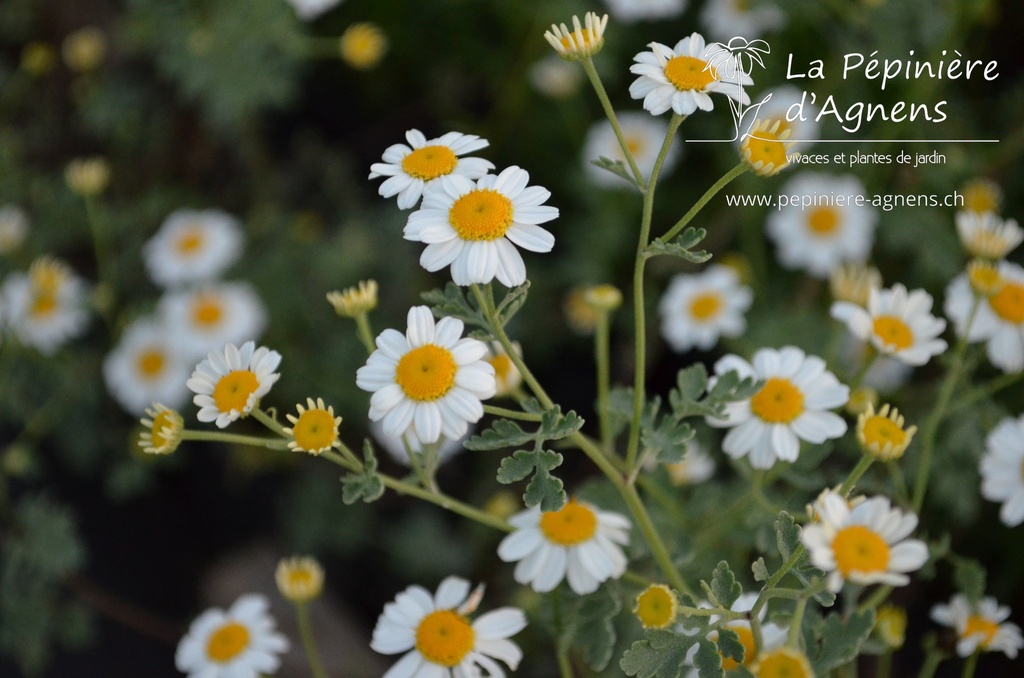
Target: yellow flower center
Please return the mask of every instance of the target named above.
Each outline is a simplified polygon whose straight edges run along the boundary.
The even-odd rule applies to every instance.
[[[183,256],[189,256],[195,254],[203,246],[203,235],[202,230],[192,227],[185,230],[180,236],[175,244],[179,254]]]
[[[215,386],[212,396],[216,407],[222,412],[243,411],[248,402],[249,396],[258,389],[259,383],[255,374],[249,370],[234,370],[220,378]]]
[[[474,189],[456,200],[449,212],[449,221],[462,240],[489,241],[502,237],[513,222],[513,209],[512,202],[502,194],[492,189]]]
[[[889,417],[877,415],[867,419],[864,424],[862,433],[866,446],[876,446],[880,449],[884,449],[890,443],[895,449],[902,446],[906,440],[907,436],[905,431]]]
[[[644,140],[638,137],[626,135],[626,145],[631,155],[635,157],[638,153],[642,152],[645,147]]]
[[[664,70],[665,76],[676,89],[682,91],[704,91],[706,87],[717,80],[717,74],[714,68],[710,66],[703,60],[689,56],[676,56],[668,61]]]
[[[839,216],[835,209],[827,206],[818,207],[811,211],[807,219],[807,225],[813,235],[824,237],[831,236],[839,228]]]
[[[57,305],[56,297],[51,293],[47,292],[40,292],[35,294],[29,312],[32,317],[43,317],[48,316],[55,312]]]
[[[881,638],[889,647],[900,648],[904,644],[907,624],[907,616],[905,611],[901,608],[887,605],[883,605],[877,609],[876,631]]]
[[[168,428],[172,429],[176,428],[173,411],[165,410],[155,416],[150,431],[152,442],[152,446],[157,449],[162,448],[170,442],[163,432],[164,428]]]
[[[753,165],[763,162],[765,166],[781,167],[787,164],[786,146],[775,133],[765,129],[756,132],[751,136],[746,137],[743,142],[744,155],[749,154],[748,161]],[[783,132],[781,125],[778,134]],[[811,225],[812,231],[815,226]]]
[[[699,321],[706,321],[718,315],[722,308],[723,304],[721,296],[713,291],[696,295],[690,303],[690,313],[693,318]]]
[[[570,499],[563,508],[557,511],[541,513],[540,522],[540,528],[542,532],[549,541],[564,546],[572,546],[590,540],[597,531],[597,517],[593,510]]]
[[[634,611],[644,628],[664,628],[673,622],[677,614],[678,606],[675,596],[667,586],[661,585],[651,585],[637,597]]]
[[[450,351],[432,344],[427,344],[409,351],[401,358],[396,368],[396,381],[408,397],[417,401],[433,401],[445,395],[454,384],[457,365]]]
[[[896,350],[905,350],[914,344],[914,336],[912,330],[903,320],[893,316],[879,316],[873,320],[873,333],[883,344]]]
[[[426,615],[417,626],[415,647],[425,659],[434,664],[450,668],[458,665],[473,648],[475,641],[475,632],[467,619],[453,610],[439,610]]]
[[[883,538],[870,529],[862,525],[852,525],[838,531],[833,541],[832,546],[838,569],[846,578],[853,572],[863,573],[885,572],[890,560],[890,548]]]
[[[802,393],[792,382],[784,378],[774,377],[769,379],[758,393],[752,397],[750,403],[751,411],[765,422],[772,423],[789,423],[798,417],[804,410],[804,398]]]
[[[964,631],[962,635],[966,637],[977,634],[981,635],[982,639],[980,643],[981,647],[986,648],[991,642],[998,631],[998,624],[986,618],[979,615],[970,615],[967,620]]]
[[[591,44],[589,38],[589,31],[583,30],[574,31],[570,34],[560,39],[561,44],[567,51],[572,51],[581,47],[588,48]]]
[[[337,432],[334,419],[329,412],[323,409],[315,408],[304,411],[299,417],[292,429],[293,436],[297,445],[307,451],[321,450],[331,447],[337,439]]]
[[[968,279],[972,288],[976,293],[988,296],[996,294],[1003,286],[1004,282],[997,268],[990,263],[975,260],[968,266],[967,271]]]
[[[499,354],[488,359],[495,372],[496,379],[499,383],[503,383],[507,382],[512,366],[512,362],[508,355],[503,354]]]
[[[1024,285],[1014,282],[1005,282],[999,292],[989,298],[989,303],[993,311],[1001,318],[1012,324],[1019,324],[1024,323]]]
[[[451,149],[443,145],[428,145],[413,151],[402,160],[402,169],[411,176],[425,181],[429,181],[438,177],[449,174],[454,170],[457,164],[457,157]]]
[[[196,298],[192,306],[192,317],[195,324],[201,327],[211,327],[217,325],[221,320],[223,316],[223,309],[219,300],[213,296],[203,295]]]
[[[357,23],[350,26],[341,37],[340,50],[342,57],[348,65],[358,69],[369,69],[376,65],[384,55],[388,46],[388,41],[384,32],[375,25],[370,23]]]
[[[755,675],[759,678],[813,678],[814,674],[809,664],[804,656],[792,650],[781,648],[762,657],[758,663]]]
[[[735,669],[741,665],[747,666],[752,663],[756,652],[753,634],[749,626],[745,624],[730,624],[725,626],[734,632],[738,635],[739,641],[744,647],[744,658],[742,663],[730,658],[723,657],[723,670],[730,671]]]
[[[286,576],[288,587],[293,591],[305,591],[310,587],[314,580],[313,574],[309,569],[298,567],[288,571]]]
[[[989,212],[998,213],[1001,200],[1001,196],[998,186],[987,180],[976,180],[967,184],[962,190],[962,194],[965,209],[975,212]]]
[[[224,663],[229,662],[242,652],[249,645],[250,635],[248,629],[243,625],[237,622],[228,622],[219,628],[210,635],[207,645],[207,655],[213,662]]]
[[[163,351],[156,349],[150,349],[140,353],[137,357],[136,365],[139,373],[146,378],[154,378],[158,376],[163,372],[165,364],[165,357]]]

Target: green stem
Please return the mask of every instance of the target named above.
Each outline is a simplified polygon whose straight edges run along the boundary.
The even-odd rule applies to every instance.
[[[376,349],[374,338],[367,313],[359,313],[354,316],[357,329],[357,334],[360,340],[366,349],[368,354],[372,354]]]
[[[499,407],[498,406],[484,405],[484,409],[485,413],[510,419],[533,422],[542,422],[542,415]]]
[[[99,213],[99,207],[94,197],[88,196],[84,198],[84,206],[92,237],[97,268],[97,275],[99,282],[103,284],[105,294],[110,295],[103,299],[102,308],[98,308],[105,321],[110,323],[112,316],[112,311],[115,307],[115,301],[114,296],[117,292],[114,276],[113,258],[105,226],[104,220]]]
[[[610,380],[610,314],[606,311],[599,311],[595,336],[595,356],[597,371],[597,405],[600,433],[601,446],[609,453],[613,453],[613,446],[611,420],[609,406]]]
[[[876,669],[875,678],[890,678],[891,674],[893,652],[892,650],[888,650],[879,657]]]
[[[870,352],[870,356],[866,359],[864,363],[851,380],[848,386],[851,392],[860,387],[866,375],[878,360],[881,354],[869,344],[865,349]]]
[[[932,678],[936,671],[939,665],[944,660],[944,655],[935,648],[931,648],[926,656],[925,661],[920,670],[917,678]]]
[[[665,545],[655,527],[643,503],[640,498],[635,485],[627,485],[622,483],[620,491],[651,551],[652,555],[673,588],[683,593],[694,595],[692,590],[678,572]]]
[[[887,599],[892,591],[892,586],[884,585],[879,587],[863,602],[858,607],[858,612],[863,612],[868,610],[875,609]]]
[[[1013,385],[1024,378],[1024,371],[1021,371],[1013,373],[1005,374],[993,379],[988,383],[969,392],[962,397],[958,399],[956,403],[949,408],[949,412],[952,413],[971,405],[981,399],[994,394],[1001,390]]]
[[[609,98],[591,59],[587,58],[580,62],[592,85],[619,143],[621,149],[628,163],[632,173],[641,187],[647,186],[646,181],[638,167],[620,126]]]
[[[182,430],[180,436],[182,441],[209,441],[254,446],[277,450],[287,449],[287,442],[283,440],[274,438],[267,438],[215,431]]]
[[[275,419],[259,407],[255,407],[251,412],[252,416],[263,424],[269,429],[281,437],[287,439],[291,437],[283,431],[284,427]]]
[[[718,192],[733,180],[747,171],[748,166],[741,162],[724,175],[704,193],[704,194],[682,218],[661,237],[661,241],[668,242],[686,227],[691,220],[697,215]]]
[[[322,665],[316,643],[308,610],[308,603],[302,602],[295,604],[297,614],[300,633],[311,672],[314,678],[327,678],[327,675]]]
[[[968,343],[969,331],[980,304],[980,298],[976,297],[961,337],[956,347],[952,364],[939,393],[934,407],[923,427],[922,436],[922,453],[915,481],[913,495],[913,506],[915,513],[920,514],[922,509],[927,489],[927,484],[939,426],[964,367],[964,356]]]
[[[800,596],[796,601],[788,632],[786,645],[793,649],[799,649],[800,645],[802,619],[804,615],[808,601],[808,596]]]
[[[626,457],[626,467],[629,471],[634,468],[638,451],[643,408],[645,401],[646,357],[646,323],[644,293],[644,271],[647,258],[645,250],[649,242],[654,198],[657,181],[665,158],[677,131],[685,117],[674,113],[670,121],[666,135],[653,169],[643,199],[643,209],[633,276],[634,336],[634,388],[633,411]]]
[[[874,457],[864,453],[858,463],[844,481],[840,488],[839,492],[844,499],[848,497],[853,488],[874,461]]]
[[[570,658],[569,658],[566,644],[562,642],[563,624],[560,595],[559,591],[557,588],[550,593],[550,598],[552,610],[552,620],[555,632],[554,642],[559,670],[561,678],[573,678],[573,670]]]
[[[977,650],[969,656],[965,662],[961,676],[961,678],[973,678],[975,673],[980,652]]]
[[[894,489],[895,498],[902,504],[909,503],[909,496],[905,477],[898,463],[895,460],[886,462],[886,466],[888,470]]]

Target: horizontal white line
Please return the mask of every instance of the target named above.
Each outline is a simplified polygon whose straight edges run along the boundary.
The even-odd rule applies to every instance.
[[[893,143],[897,144],[904,143],[1000,143],[1000,139],[983,139],[967,140],[945,139],[913,139],[909,140],[893,139],[822,139],[800,140],[786,139],[783,143]],[[685,139],[685,143],[734,143],[739,140],[721,140]],[[757,137],[751,137],[767,141],[776,141]]]

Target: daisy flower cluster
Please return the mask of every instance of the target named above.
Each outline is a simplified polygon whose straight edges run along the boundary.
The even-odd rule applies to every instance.
[[[0,287],[0,326],[24,346],[30,347],[45,355],[52,355],[69,342],[83,334],[87,329],[91,313],[88,307],[89,285],[65,262],[51,257],[41,257],[33,262],[28,271],[8,274]]]
[[[169,215],[157,231],[143,246],[143,258],[146,270],[153,282],[165,291],[157,302],[155,312],[137,317],[122,330],[118,342],[104,360],[103,371],[108,390],[128,413],[140,415],[155,401],[177,410],[189,396],[185,383],[197,361],[212,351],[221,351],[227,343],[238,344],[259,338],[267,325],[267,310],[256,289],[246,281],[223,281],[219,278],[240,258],[244,245],[244,232],[238,219],[223,211],[180,209]]]

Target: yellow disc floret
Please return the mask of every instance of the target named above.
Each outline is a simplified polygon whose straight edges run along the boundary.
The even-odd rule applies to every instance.
[[[1019,283],[1006,281],[997,293],[988,298],[988,302],[993,312],[1005,321],[1014,324],[1024,324],[1024,285]]]
[[[396,368],[396,381],[410,399],[418,401],[433,401],[443,396],[454,386],[457,365],[450,351],[444,348],[431,344],[427,344],[407,352],[400,360]]]
[[[863,450],[878,459],[892,460],[902,457],[917,429],[916,425],[904,429],[904,419],[897,410],[885,403],[876,414],[872,405],[868,405],[867,409],[859,415],[856,431],[857,437]]]
[[[293,602],[307,602],[318,597],[322,591],[324,579],[324,572],[319,563],[312,557],[293,556],[280,561],[275,572],[275,579],[280,593],[287,599]]]
[[[157,377],[164,372],[166,361],[164,351],[157,349],[150,349],[142,352],[137,356],[136,364],[139,374],[148,379],[152,379]]]
[[[453,610],[439,610],[427,614],[420,622],[416,630],[416,638],[415,647],[423,657],[434,664],[450,668],[458,665],[473,648],[475,641],[475,632],[467,619]]]
[[[880,535],[863,525],[853,525],[839,530],[833,540],[832,545],[838,571],[846,578],[855,573],[873,573],[884,572],[888,566],[891,554],[889,546]]]
[[[695,57],[682,55],[670,59],[665,66],[664,73],[669,82],[679,91],[703,91],[711,84],[717,80],[717,74],[714,68],[705,61]]]
[[[449,147],[442,145],[427,145],[413,151],[402,159],[402,168],[406,173],[415,178],[425,181],[429,181],[451,173],[457,165],[457,156]]]
[[[213,662],[224,663],[232,660],[245,650],[250,640],[250,632],[244,625],[237,622],[228,622],[220,627],[210,635],[207,645],[207,655]]]
[[[513,204],[507,197],[492,189],[475,189],[456,199],[449,212],[449,221],[462,240],[477,241],[490,241],[504,236],[513,220]]]
[[[758,678],[815,678],[815,674],[806,656],[795,650],[783,647],[763,654],[751,668],[751,672]]]
[[[724,305],[721,295],[715,292],[706,292],[696,295],[691,301],[689,307],[690,314],[695,320],[702,321],[707,321],[719,315]]]
[[[967,620],[961,637],[967,637],[980,634],[981,638],[979,645],[983,648],[987,648],[999,630],[999,625],[995,622],[985,617],[978,615],[970,615]]]
[[[386,54],[388,47],[388,40],[386,35],[377,25],[370,22],[361,22],[350,25],[340,38],[339,47],[342,59],[351,67],[360,70],[368,70],[376,66]]]
[[[789,423],[798,417],[804,410],[804,397],[802,393],[789,379],[774,377],[767,380],[761,390],[752,397],[750,403],[751,411],[765,422],[772,423]]]
[[[243,411],[247,405],[250,397],[259,387],[259,382],[255,374],[249,370],[233,370],[220,378],[216,384],[212,396],[215,404],[220,412]]]
[[[674,593],[667,586],[659,584],[650,586],[638,595],[633,611],[644,628],[665,628],[674,622],[678,611],[678,602]]]
[[[884,315],[875,318],[873,322],[873,333],[885,346],[895,350],[903,350],[912,346],[914,342],[914,334],[910,327],[902,320],[894,316]]]
[[[807,218],[807,225],[813,235],[821,237],[827,237],[831,236],[838,230],[840,223],[839,215],[834,208],[827,206],[822,206],[816,208],[810,212]]]
[[[342,418],[334,416],[333,407],[325,406],[323,399],[319,398],[315,401],[308,397],[305,409],[301,404],[297,405],[298,416],[286,415],[288,420],[292,423],[293,427],[282,430],[293,439],[288,444],[289,448],[295,451],[303,451],[316,455],[338,444],[338,427]]]
[[[594,536],[597,530],[597,516],[591,508],[574,500],[569,500],[561,510],[542,513],[539,524],[542,532],[549,541],[564,546],[571,546],[588,541]]]
[[[200,295],[193,301],[192,308],[192,318],[195,324],[201,327],[212,327],[217,325],[221,320],[223,316],[223,308],[218,298],[211,295]]]
[[[138,443],[144,452],[150,454],[167,454],[173,452],[180,443],[181,432],[184,427],[184,420],[179,413],[160,404],[154,404],[153,409],[146,408],[146,416],[140,421],[144,429],[140,436]]]
[[[792,144],[785,143],[791,134],[789,129],[782,130],[780,121],[765,120],[755,126],[751,133],[745,136],[740,149],[741,155],[745,163],[758,174],[762,176],[773,176],[789,165],[787,153]]]

